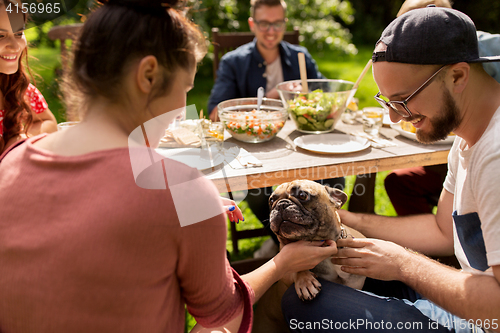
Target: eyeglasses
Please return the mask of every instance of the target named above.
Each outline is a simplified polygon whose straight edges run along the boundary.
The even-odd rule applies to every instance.
[[[436,76],[443,68],[447,66],[446,64],[439,69],[427,80],[415,91],[407,98],[403,101],[387,101],[381,98],[381,92],[379,92],[374,97],[381,106],[388,110],[392,110],[402,117],[407,118],[412,117],[412,112],[408,109],[407,104],[410,99],[420,92],[429,85]]]
[[[260,31],[264,32],[269,31],[270,28],[273,27],[275,31],[283,31],[286,25],[287,19],[283,19],[285,20],[273,22],[263,21],[258,21],[254,20],[255,23]]]

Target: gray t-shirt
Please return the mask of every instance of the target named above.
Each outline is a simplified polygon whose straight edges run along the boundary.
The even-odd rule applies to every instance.
[[[267,81],[266,88],[266,92],[268,92],[274,88],[276,87],[276,85],[284,81],[283,74],[283,73],[280,56],[278,56],[276,60],[266,66],[266,77]]]
[[[448,173],[443,187],[454,196],[453,209],[454,227],[453,225],[455,254],[464,271],[476,274],[484,274],[493,276],[492,266],[500,265],[500,206],[498,202],[500,195],[500,136],[500,107],[492,118],[487,128],[479,140],[471,147],[467,146],[466,141],[459,137],[456,138],[448,157]]]

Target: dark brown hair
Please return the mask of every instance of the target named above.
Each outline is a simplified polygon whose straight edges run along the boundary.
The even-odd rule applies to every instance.
[[[0,90],[3,95],[4,112],[3,127],[3,134],[0,138],[0,153],[4,150],[6,143],[12,138],[22,133],[27,133],[33,121],[32,111],[30,105],[26,100],[26,91],[30,82],[25,69],[30,70],[28,66],[27,46],[22,52],[19,58],[18,69],[16,73],[12,74],[6,74],[0,73]],[[0,1],[0,6],[6,6],[6,3],[10,3],[8,0]],[[27,16],[23,14],[25,23],[27,20]],[[23,64],[23,57],[26,64],[26,69]]]
[[[73,54],[72,68],[64,89],[67,98],[79,93],[83,94],[83,102],[87,102],[95,96],[101,96],[113,102],[119,102],[122,97],[121,82],[128,66],[134,61],[148,55],[155,56],[163,70],[163,81],[155,90],[150,99],[165,93],[173,82],[169,79],[174,71],[180,68],[189,69],[202,59],[206,52],[205,39],[199,29],[183,15],[178,1],[138,0],[116,0],[108,1],[92,13],[86,21],[79,37],[75,43]]]
[[[284,0],[251,0],[250,2],[251,6],[250,10],[251,14],[251,17],[254,18],[255,12],[255,10],[262,6],[270,6],[268,7],[281,6],[283,9],[286,17],[286,10],[287,6]]]

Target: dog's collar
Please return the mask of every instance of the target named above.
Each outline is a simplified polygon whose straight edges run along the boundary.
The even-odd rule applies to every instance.
[[[342,225],[344,224],[341,224],[341,228],[340,237],[338,238],[343,239],[345,239],[349,237],[349,236],[354,237],[350,234],[348,234],[344,226]]]
[[[347,232],[343,226],[341,226],[340,239],[346,239],[347,237]]]

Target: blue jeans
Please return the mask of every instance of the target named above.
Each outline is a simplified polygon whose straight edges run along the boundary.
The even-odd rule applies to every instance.
[[[429,301],[423,298],[409,287],[397,281],[384,282],[367,278],[363,292],[321,279],[319,279],[322,285],[321,291],[316,298],[308,302],[300,301],[293,286],[288,289],[282,299],[282,308],[285,319],[291,332],[419,332],[433,332],[437,333],[446,332],[483,332],[480,328],[470,325],[465,321],[451,314]],[[380,296],[372,292],[386,295]]]

